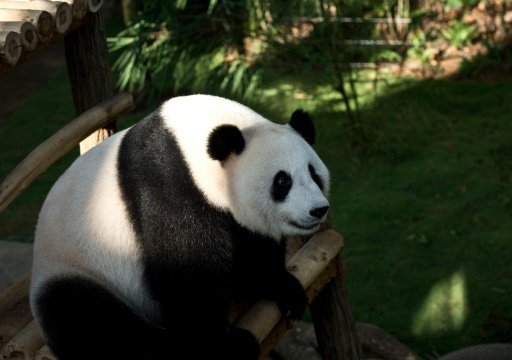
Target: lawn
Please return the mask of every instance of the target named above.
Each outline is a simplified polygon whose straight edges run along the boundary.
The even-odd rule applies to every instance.
[[[308,79],[274,76],[264,79],[262,93],[251,104],[260,111],[278,121],[286,120],[293,109],[301,107],[310,112],[316,121],[319,132],[316,148],[332,172],[331,200],[333,225],[343,234],[346,244],[344,251],[348,292],[356,320],[375,324],[385,329],[423,356],[434,356],[468,345],[509,340],[512,329],[512,250],[509,244],[512,232],[512,87],[509,80],[491,83],[473,81],[393,79],[362,100],[361,119],[366,136],[365,142],[354,148],[353,134],[349,131],[336,94],[324,86],[308,83]],[[37,94],[21,109],[10,117],[0,129],[0,177],[4,177],[26,153],[73,117],[69,86],[64,74],[42,92]],[[50,186],[78,153],[74,152],[57,163],[0,216],[0,239],[31,241],[39,206]]]

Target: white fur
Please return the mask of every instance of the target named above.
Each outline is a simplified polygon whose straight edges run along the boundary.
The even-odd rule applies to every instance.
[[[126,301],[128,305],[142,316],[153,320],[158,317],[158,311],[156,306],[147,295],[141,283],[142,273],[142,263],[133,228],[128,219],[124,204],[121,200],[115,165],[119,146],[125,131],[114,135],[76,160],[68,170],[56,183],[50,192],[41,210],[35,234],[34,253],[31,288],[31,302],[33,306],[39,289],[47,279],[64,274],[74,274],[98,281]],[[37,307],[31,306],[36,311]]]

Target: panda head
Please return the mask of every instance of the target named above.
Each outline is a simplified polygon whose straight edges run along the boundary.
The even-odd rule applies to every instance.
[[[329,172],[311,146],[315,139],[315,130],[312,122],[307,113],[298,110],[292,114],[290,122],[284,126],[271,123],[254,125],[241,129],[234,125],[229,124],[217,126],[209,135],[207,149],[210,158],[220,162],[223,169],[226,173],[230,210],[238,223],[252,231],[279,239],[284,236],[307,235],[317,230],[322,222],[326,219],[329,203],[326,197],[329,189]]]

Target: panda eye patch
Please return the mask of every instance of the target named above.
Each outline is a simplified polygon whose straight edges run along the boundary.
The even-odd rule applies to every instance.
[[[324,186],[322,181],[319,176],[316,172],[314,168],[310,163],[308,166],[308,167],[310,174],[313,180],[322,191],[324,190]]]
[[[275,176],[273,182],[271,192],[272,197],[275,201],[279,202],[284,201],[292,186],[292,180],[289,174],[283,171],[279,171]]]

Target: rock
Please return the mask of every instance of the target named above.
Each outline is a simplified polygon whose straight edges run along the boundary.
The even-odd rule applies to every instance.
[[[512,359],[512,344],[484,344],[482,345],[478,345],[465,348],[452,352],[439,358],[438,360],[508,360]]]
[[[317,350],[318,349],[318,345],[313,325],[305,322],[297,322],[283,337],[274,350],[278,356],[270,357],[273,358],[287,360],[320,360],[322,359]]]
[[[357,323],[356,328],[363,352],[366,357],[376,358],[386,360],[420,360],[420,357],[414,353],[407,347],[391,335],[384,330],[374,325],[365,323]]]

